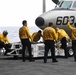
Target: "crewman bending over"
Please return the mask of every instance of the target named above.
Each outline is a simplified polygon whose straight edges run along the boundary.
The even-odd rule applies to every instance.
[[[42,36],[43,38],[42,34],[42,31],[40,29],[39,31],[32,34],[32,41],[34,42],[38,42],[39,41]]]
[[[4,47],[6,51],[5,54],[6,55],[9,50],[9,46],[11,46],[10,42],[7,36],[8,34],[7,30],[4,30],[2,34],[0,34],[0,48],[3,48]]]
[[[64,50],[65,56],[65,58],[68,58],[68,54],[67,45],[67,40],[69,40],[70,39],[68,35],[65,31],[65,30],[57,28],[56,29],[58,36],[58,40],[62,41],[61,42],[61,48],[65,49]]]

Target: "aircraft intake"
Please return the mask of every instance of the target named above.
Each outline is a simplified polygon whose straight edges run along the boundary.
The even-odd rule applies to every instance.
[[[38,26],[43,26],[44,24],[44,19],[42,17],[38,17],[35,21],[35,24]]]

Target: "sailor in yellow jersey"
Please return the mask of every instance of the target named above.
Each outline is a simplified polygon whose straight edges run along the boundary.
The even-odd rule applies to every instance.
[[[6,51],[5,54],[6,55],[9,50],[9,46],[11,46],[10,41],[7,36],[8,34],[7,30],[4,30],[2,34],[0,34],[0,48],[3,48],[4,47]]]
[[[31,44],[30,39],[32,40],[32,38],[28,27],[27,26],[27,21],[25,20],[22,21],[23,26],[19,29],[19,37],[21,41],[22,45],[22,59],[24,63],[25,61],[25,52],[26,46],[28,48],[29,56],[29,61],[33,61],[32,56]]]
[[[75,22],[73,27],[70,23],[70,22],[68,22],[68,26],[72,33],[71,35],[72,43],[72,48],[74,52],[74,59],[76,63],[76,24]],[[67,20],[69,21],[69,19]]]
[[[57,35],[55,29],[51,26],[53,26],[53,23],[51,21],[48,26],[49,27],[46,27],[43,31],[43,38],[45,46],[44,57],[44,63],[48,62],[47,61],[47,58],[49,50],[50,49],[52,57],[52,62],[59,62],[56,60],[55,53],[55,40],[57,40]]]
[[[32,41],[34,42],[38,42],[39,41],[42,36],[43,38],[42,34],[42,31],[40,29],[39,31],[32,34]]]
[[[70,39],[68,35],[65,31],[65,30],[57,28],[56,29],[58,36],[58,40],[62,41],[61,42],[61,48],[65,49],[64,50],[65,56],[65,58],[68,58],[68,50],[67,45],[67,41]]]

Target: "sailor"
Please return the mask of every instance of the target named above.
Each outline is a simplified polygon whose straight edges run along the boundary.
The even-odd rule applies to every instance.
[[[55,29],[51,26],[53,26],[53,23],[51,21],[48,26],[49,27],[46,27],[43,31],[43,38],[45,46],[44,57],[44,62],[45,64],[47,62],[47,58],[49,50],[50,48],[52,57],[52,62],[59,62],[56,60],[55,51],[55,40],[57,40],[57,37]]]
[[[10,41],[7,36],[8,34],[7,30],[4,30],[2,34],[0,34],[0,48],[3,48],[4,47],[6,51],[4,55],[8,54],[6,53],[9,52],[9,48],[11,47]]]
[[[76,23],[74,23],[74,27],[71,25],[69,20],[68,18],[69,23],[68,21],[68,26],[71,31],[71,35],[72,43],[72,47],[74,54],[74,59],[76,63]]]
[[[19,37],[21,41],[22,45],[22,59],[24,63],[25,61],[25,52],[26,46],[28,48],[29,56],[29,60],[30,62],[35,60],[32,59],[32,52],[31,47],[31,43],[29,39],[33,40],[32,39],[28,26],[27,28],[27,21],[25,20],[22,21],[23,26],[19,29]]]
[[[42,31],[40,29],[38,32],[34,32],[32,35],[32,41],[34,42],[38,42],[42,36]]]
[[[64,50],[65,56],[65,58],[68,58],[68,50],[67,45],[67,41],[69,41],[69,39],[70,39],[68,35],[65,31],[65,30],[57,28],[56,29],[58,36],[58,40],[62,41],[61,42],[61,48],[65,49]]]

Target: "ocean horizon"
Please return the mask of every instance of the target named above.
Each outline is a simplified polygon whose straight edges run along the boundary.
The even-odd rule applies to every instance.
[[[8,32],[8,37],[11,43],[18,42],[20,42],[19,35],[19,31],[20,25],[19,27],[13,26],[10,26],[6,27],[0,27],[0,33],[1,33],[5,30],[9,31]],[[31,34],[38,31],[38,30],[42,30],[36,26],[28,26],[30,30],[30,32]]]

